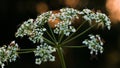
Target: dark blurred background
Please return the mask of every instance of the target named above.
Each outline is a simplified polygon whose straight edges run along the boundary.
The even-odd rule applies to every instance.
[[[111,19],[112,23],[112,27],[110,31],[109,31],[105,29],[96,29],[92,32],[94,33],[97,34],[95,33],[101,34],[101,35],[105,41],[104,49],[104,53],[97,56],[92,55],[92,57],[89,53],[89,51],[87,48],[79,49],[65,49],[65,58],[67,66],[67,68],[120,68],[120,7],[120,1],[118,0],[78,0],[0,0],[0,43],[1,47],[3,44],[9,44],[10,42],[11,41],[15,39],[18,43],[19,42],[21,48],[27,48],[34,47],[32,43],[27,39],[19,39],[21,40],[16,39],[14,35],[17,29],[22,22],[27,20],[27,19],[31,18],[35,19],[37,15],[50,10],[57,10],[64,7],[71,7],[76,9],[81,10],[84,8],[87,8],[96,10],[100,10],[105,13],[109,15]],[[56,60],[58,61],[53,62],[49,62],[43,63],[39,66],[34,64],[34,54],[31,53],[31,54],[20,55],[20,57],[16,62],[8,63],[5,68],[61,68],[60,65],[59,59]]]

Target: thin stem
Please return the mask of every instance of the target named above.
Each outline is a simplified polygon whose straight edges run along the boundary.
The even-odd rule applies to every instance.
[[[62,34],[60,36],[58,43],[60,43],[64,36],[63,31]]]
[[[53,32],[51,27],[50,26],[48,22],[48,26],[53,37],[55,42],[57,42],[57,41]]]
[[[70,39],[62,43],[61,45],[63,45],[69,42],[70,42],[75,39],[84,34],[96,25],[96,24],[92,26],[87,29],[81,33]]]
[[[58,47],[57,50],[60,60],[61,64],[62,64],[62,68],[66,68],[66,66],[64,58],[62,51],[62,48]]]
[[[51,38],[54,43],[55,41],[48,31],[46,31],[46,32],[50,38]]]
[[[77,29],[76,32],[73,33],[69,36],[62,42],[64,42],[69,39],[81,28],[86,22],[85,20]]]
[[[47,39],[48,38],[43,37],[44,40],[48,43],[52,45],[56,45],[54,43]]]
[[[17,51],[34,51],[36,49],[34,48],[30,49],[20,49]]]
[[[59,33],[57,37],[57,42],[59,42],[59,39],[61,34]]]
[[[63,46],[61,47],[70,48],[79,48],[88,47],[84,45],[80,46]]]
[[[19,54],[31,53],[34,51],[26,51],[24,52],[16,52]]]
[[[47,29],[46,32],[50,38],[51,38],[54,43],[55,41],[54,40],[48,31]],[[48,23],[49,29],[51,29],[49,25]],[[50,40],[49,39],[49,41],[50,41]]]

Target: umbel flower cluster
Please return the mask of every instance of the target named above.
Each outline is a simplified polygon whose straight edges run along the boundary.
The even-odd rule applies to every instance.
[[[54,17],[53,21],[56,19],[54,18],[59,18],[61,21],[57,24],[54,26],[57,28],[54,29],[54,33],[58,34],[62,34],[62,33],[67,36],[69,36],[71,32],[76,32],[76,29],[70,24],[72,24],[72,20],[76,18],[78,19],[79,17],[78,18],[79,11],[75,10],[71,8],[68,8],[64,9],[60,9],[60,13],[56,14],[53,14],[51,17],[53,18]]]
[[[85,33],[93,27],[93,23],[97,24],[97,26],[107,27],[107,28],[109,31],[111,27],[110,25],[111,23],[109,18],[105,14],[98,12],[94,12],[88,9],[84,9],[81,11],[75,10],[77,9],[69,8],[61,8],[58,13],[54,13],[53,11],[49,11],[44,13],[40,15],[35,19],[30,19],[22,23],[20,27],[18,29],[15,35],[17,39],[17,37],[22,37],[27,36],[33,43],[37,44],[36,48],[32,50],[33,49],[28,49],[28,53],[29,52],[33,52],[35,54],[36,60],[35,58],[35,63],[40,65],[43,62],[51,61],[55,61],[55,59],[56,57],[52,55],[53,52],[57,52],[61,62],[62,68],[66,68],[62,49],[64,46],[73,48],[76,47],[80,48],[82,46],[69,46],[66,44],[72,41]],[[17,56],[18,56],[20,50],[20,54],[21,52],[22,54],[22,49],[19,49],[19,52],[18,49],[18,45],[13,42],[12,43],[12,47],[11,45],[7,47],[5,46],[4,46],[0,48],[0,64],[2,67],[2,68],[4,67],[4,63],[8,61],[15,61]],[[91,34],[89,35],[90,39],[86,39],[83,41],[83,45],[84,44],[91,50],[90,54],[92,54],[95,52],[96,56],[99,50],[101,54],[102,52],[103,54],[103,43],[99,35],[93,35]],[[89,25],[90,23],[90,27],[84,31],[79,33],[78,33],[79,29],[80,27],[81,29],[82,24],[77,28],[73,27],[75,26],[71,24],[75,23],[74,22],[74,20],[79,19],[80,15],[85,21],[83,24],[87,22],[88,22]],[[52,28],[49,22],[52,21],[53,23],[56,19],[59,20],[56,24],[53,25],[56,27]],[[23,51],[27,51],[27,50],[24,50],[23,48]],[[77,32],[78,34],[74,34]],[[48,37],[49,35],[49,39]],[[32,51],[29,51],[30,50]]]
[[[84,16],[82,17],[91,24],[93,23],[91,22],[95,22],[94,21],[103,27],[106,26],[110,31],[111,25],[109,24],[111,24],[110,20],[105,14],[98,12],[96,12],[96,13],[88,9],[82,9],[84,10],[79,13]]]
[[[5,64],[5,63],[15,61],[18,56],[17,50],[19,49],[18,46],[17,42],[16,44],[15,41],[13,41],[9,44],[11,45],[6,46],[5,44],[3,47],[0,47],[0,62],[1,68],[4,68]]]
[[[46,43],[42,44],[44,45],[37,46],[36,50],[34,51],[36,58],[35,63],[37,64],[41,64],[43,62],[51,61],[55,61],[55,56],[52,56],[51,53],[56,52],[56,49],[50,46]]]
[[[86,45],[87,47],[88,45],[88,49],[92,50],[90,52],[90,54],[93,54],[94,51],[97,56],[99,50],[101,54],[102,52],[103,54],[103,46],[102,48],[103,44],[103,43],[99,35],[93,35],[91,34],[89,35],[90,39],[85,39],[82,43]]]
[[[42,36],[43,34],[45,30],[46,32],[46,28],[41,27],[43,26],[38,26],[36,22],[35,24],[33,21],[33,19],[29,19],[29,20],[24,22],[18,30],[17,34],[16,32],[16,37],[20,36],[21,37],[25,36],[25,35],[29,36],[29,38],[32,42],[33,40],[33,43],[41,42],[42,44],[43,40]]]

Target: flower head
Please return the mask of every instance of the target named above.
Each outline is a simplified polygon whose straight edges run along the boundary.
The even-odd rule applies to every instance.
[[[52,16],[57,16],[57,19],[58,17],[61,21],[57,24],[54,26],[57,28],[54,29],[54,33],[58,34],[62,34],[62,33],[67,36],[68,36],[71,34],[69,33],[76,32],[76,28],[75,30],[74,26],[72,26],[72,21],[77,18],[78,20],[79,16],[77,15],[81,13],[79,11],[72,8],[62,8],[64,9],[60,9],[60,13],[54,15]]]
[[[71,32],[76,32],[76,30],[73,26],[69,25],[71,24],[71,21],[68,20],[66,21],[59,22],[56,26],[55,24],[56,28],[54,29],[54,33],[58,34],[62,34],[62,33],[67,36],[69,36]]]
[[[55,61],[55,56],[54,56],[50,53],[56,52],[56,49],[54,47],[50,46],[46,43],[41,44],[39,47],[38,45],[35,51],[34,51],[36,58],[35,63],[37,64],[41,64],[43,62],[51,61]]]
[[[92,23],[92,21],[95,20],[96,16],[94,12],[89,9],[83,9],[80,13],[84,19],[90,23],[91,25]]]
[[[52,14],[52,11],[47,11],[49,12],[42,13],[41,15],[37,16],[36,20],[35,20],[34,24],[36,24],[36,27],[42,26],[46,23],[47,23]]]
[[[96,19],[95,20],[97,23],[102,25],[102,27],[106,26],[108,29],[109,31],[111,27],[111,21],[110,20],[104,13],[96,12]]]
[[[109,31],[111,27],[111,23],[110,20],[107,16],[106,14],[98,12],[94,12],[89,9],[82,9],[84,10],[80,12],[80,13],[84,19],[90,23],[91,25],[93,21],[94,22],[95,20],[96,24],[97,22],[99,26],[105,27],[105,25],[108,29]]]
[[[43,38],[42,37],[45,31],[46,31],[46,28],[42,27],[42,25],[40,26],[40,25],[39,26],[37,25],[38,23],[35,23],[33,22],[33,19],[29,19],[28,21],[26,21],[20,26],[19,29],[17,30],[17,32],[16,32],[16,37],[20,36],[20,37],[22,37],[27,35],[31,41],[33,41],[35,44],[36,42],[43,42]],[[40,23],[39,24],[40,24]]]
[[[89,35],[90,39],[86,39],[83,41],[83,45],[84,44],[89,47],[87,48],[91,50],[90,53],[91,55],[92,53],[93,55],[94,51],[97,56],[99,50],[101,54],[102,52],[103,54],[103,46],[102,48],[103,44],[103,43],[99,35],[93,35],[91,34]]]
[[[18,44],[13,41],[12,41],[8,47],[5,45],[2,47],[0,47],[0,64],[2,68],[4,68],[5,64],[5,62],[10,62],[15,61],[18,55],[17,51],[19,48],[18,49]]]
[[[46,28],[44,26],[45,23],[47,23],[52,13],[51,11],[44,13],[38,16],[35,20],[31,19],[29,19],[29,20],[24,22],[18,29],[16,33],[16,37],[20,36],[21,37],[26,36],[27,35],[32,42],[33,40],[33,43],[39,43],[37,42],[43,43],[43,41],[44,41],[42,37],[44,33],[46,30]]]

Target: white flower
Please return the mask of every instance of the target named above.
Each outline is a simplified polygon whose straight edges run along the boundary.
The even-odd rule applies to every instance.
[[[19,28],[16,33],[16,37],[20,36],[21,37],[25,36],[26,34],[28,36],[31,41],[33,41],[33,43],[38,43],[38,42],[42,43],[44,41],[42,37],[44,33],[46,30],[46,29],[43,25],[48,22],[48,20],[52,13],[51,11],[44,13],[38,16],[35,20],[34,22],[33,19],[29,19],[29,20],[24,22]]]
[[[88,21],[91,25],[94,20],[97,24],[98,23],[99,26],[105,27],[105,25],[108,29],[109,31],[111,27],[111,24],[110,19],[107,17],[108,16],[103,13],[97,12],[96,13],[92,11],[89,9],[83,9],[80,13],[86,21]]]
[[[72,25],[71,27],[72,21],[73,19],[78,18],[79,18],[78,15],[79,14],[81,14],[85,20],[89,22],[91,25],[93,21],[94,21],[99,24],[103,24],[105,27],[106,25],[109,30],[110,28],[110,21],[108,17],[104,14],[96,12],[96,13],[92,11],[89,9],[83,9],[83,11],[80,11],[82,12],[76,10],[72,8],[62,8],[64,9],[60,9],[60,13],[59,13],[57,18],[60,18],[61,21],[56,25],[54,26],[57,28],[54,29],[54,33],[59,34],[64,33],[64,35],[69,36],[71,32],[76,32],[76,30]],[[52,14],[52,16],[54,16],[56,19],[55,15],[56,17],[56,14]],[[71,28],[72,26],[72,30]]]
[[[89,9],[84,9],[79,13],[84,16],[82,17],[91,24],[92,22],[96,17],[95,18],[95,13]]]
[[[18,56],[17,50],[19,49],[18,46],[17,42],[16,44],[15,41],[12,41],[8,47],[5,45],[2,47],[0,47],[0,64],[2,68],[4,68],[5,64],[3,63],[7,62],[10,62],[15,61]]]
[[[102,52],[103,54],[103,46],[102,48],[103,44],[103,43],[99,35],[93,35],[91,34],[89,35],[90,39],[87,39],[82,42],[84,44],[89,47],[87,48],[91,50],[90,53],[91,55],[92,53],[93,55],[94,51],[97,56],[99,50],[101,54]]]
[[[42,14],[37,17],[34,23],[38,25],[36,26],[40,26],[43,25],[48,22],[49,19],[52,14],[52,11],[48,11],[50,12],[46,12]]]
[[[68,21],[62,21],[56,25],[56,28],[54,29],[54,33],[58,34],[62,34],[63,32],[64,35],[69,36],[70,33],[72,32],[76,32],[76,29],[72,26],[70,26],[71,21],[67,20]]]
[[[76,32],[76,28],[75,30],[74,26],[71,25],[73,20],[76,19],[80,18],[78,16],[79,13],[80,15],[80,11],[77,10],[72,8],[62,8],[64,9],[60,9],[60,13],[52,15],[55,16],[61,20],[58,24],[55,25],[56,28],[54,29],[54,33],[59,34],[63,33],[64,35],[68,36],[71,34],[69,33]]]
[[[37,64],[41,64],[43,62],[51,61],[55,61],[55,56],[51,56],[53,55],[50,53],[56,52],[56,49],[50,46],[46,43],[44,43],[39,46],[37,46],[36,51],[35,49],[34,53],[36,57],[36,59],[35,63]]]
[[[102,13],[96,12],[96,19],[97,17],[96,22],[97,22],[104,25],[102,27],[106,26],[108,29],[109,31],[111,27],[111,22],[109,18],[104,14]]]
[[[38,24],[38,23],[34,23],[32,19],[29,20],[24,22],[21,26],[21,28],[20,26],[16,34],[16,37],[20,36],[23,37],[25,35],[29,36],[29,38],[32,42],[33,40],[33,43],[41,42],[42,43],[43,42],[43,38],[42,37],[44,33],[46,30],[47,29],[39,25]],[[41,23],[39,23],[39,24],[40,24]],[[27,26],[26,27],[26,25],[27,25]]]
[[[51,11],[44,13],[38,16],[35,20],[31,19],[29,19],[29,20],[24,22],[19,28],[16,33],[16,37],[20,36],[21,37],[25,36],[26,34],[28,36],[31,41],[33,41],[33,43],[40,43],[38,42],[42,43],[44,41],[42,37],[44,33],[46,30],[46,28],[44,26],[45,23],[47,23],[52,13]]]
[[[2,63],[1,68],[4,68],[5,64],[3,64]]]
[[[29,20],[24,22],[18,29],[16,33],[16,37],[20,36],[23,37],[25,35],[31,35],[32,30],[36,27],[33,26],[35,26],[33,22],[33,19],[29,19]]]
[[[43,35],[46,30],[46,28],[44,28],[40,27],[42,28],[37,28],[32,31],[32,35],[30,36],[29,37],[30,40],[34,42],[32,43],[37,43],[38,42],[42,43],[44,41],[42,35],[43,37]]]
[[[90,15],[88,14],[93,13],[90,9],[89,9],[83,9],[83,11],[79,13],[84,14]]]
[[[77,10],[72,8],[62,8],[64,9],[60,9],[61,15],[60,13],[60,17],[59,15],[60,19],[65,20],[69,20],[67,19],[71,20],[75,18],[78,19],[78,17],[79,19],[78,14],[81,12]]]
[[[51,61],[51,62],[55,61],[55,56],[51,56],[53,55],[49,56],[49,61]]]
[[[41,63],[41,59],[39,58],[38,57],[35,61],[35,63],[40,65]]]

